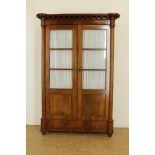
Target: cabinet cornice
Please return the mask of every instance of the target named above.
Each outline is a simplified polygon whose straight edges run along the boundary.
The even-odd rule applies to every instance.
[[[116,13],[107,13],[91,14],[51,14],[39,13],[36,15],[39,19],[43,20],[41,19],[50,20],[68,20],[66,19],[73,20],[79,19],[84,20],[105,20],[116,19],[120,17],[120,14]]]

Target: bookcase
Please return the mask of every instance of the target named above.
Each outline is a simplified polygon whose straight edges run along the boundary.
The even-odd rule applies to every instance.
[[[41,129],[42,134],[52,131],[75,132],[96,132],[107,133],[108,136],[112,136],[113,130],[113,118],[112,114],[113,108],[113,85],[114,63],[114,34],[115,20],[121,16],[117,13],[97,14],[50,14],[40,13],[36,16],[41,20],[42,34],[42,106]]]

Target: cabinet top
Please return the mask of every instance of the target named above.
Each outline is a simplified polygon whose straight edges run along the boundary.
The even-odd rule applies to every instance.
[[[39,19],[43,20],[41,19],[50,20],[64,20],[68,19],[71,20],[69,19],[75,20],[73,19],[89,20],[105,20],[116,19],[120,17],[120,14],[116,13],[105,13],[89,14],[49,14],[43,13],[39,13],[36,15]]]

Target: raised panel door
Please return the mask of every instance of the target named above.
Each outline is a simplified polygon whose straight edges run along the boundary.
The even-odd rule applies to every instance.
[[[109,43],[110,31],[110,27],[106,25],[102,26],[96,25],[82,25],[78,27],[78,66],[79,70],[78,75],[78,105],[79,109],[78,114],[78,119],[81,120],[81,127],[85,131],[106,131],[107,127],[108,114],[109,88],[109,71],[110,51]]]
[[[73,128],[72,121],[76,121],[77,119],[77,26],[69,25],[55,25],[51,26],[46,27],[46,112],[47,112],[46,116],[48,120],[47,125],[48,130],[68,130]]]

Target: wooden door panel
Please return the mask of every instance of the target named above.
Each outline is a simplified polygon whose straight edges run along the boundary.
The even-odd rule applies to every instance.
[[[106,103],[106,99],[105,95],[83,95],[82,98],[82,119],[85,120],[104,120],[105,118]]]
[[[72,97],[71,95],[61,94],[50,94],[50,109],[49,107],[50,111],[49,109],[50,112],[50,116],[54,119],[60,119],[64,120],[62,119],[68,120],[72,119]]]

